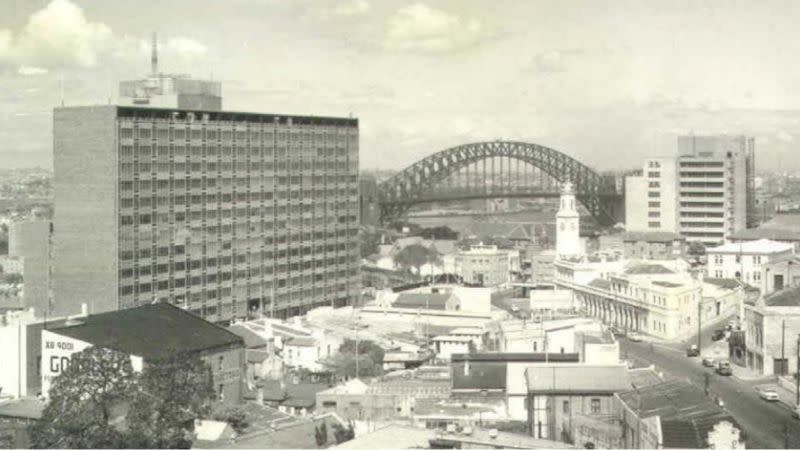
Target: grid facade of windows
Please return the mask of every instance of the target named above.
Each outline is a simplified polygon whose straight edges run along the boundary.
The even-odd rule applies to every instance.
[[[358,122],[354,119],[338,119],[119,107],[116,118],[118,178],[116,215],[118,222],[118,308],[126,308],[157,301],[168,301],[218,323],[262,313],[279,317],[297,315],[317,306],[343,306],[352,303],[360,294],[358,234]]]

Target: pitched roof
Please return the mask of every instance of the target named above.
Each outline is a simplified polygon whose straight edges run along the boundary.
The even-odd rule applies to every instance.
[[[263,393],[263,399],[266,401],[282,401],[287,398],[286,390],[282,384],[280,380],[264,380],[261,388]]]
[[[485,353],[463,354],[455,354],[451,355],[451,362],[456,362],[469,360],[471,362],[478,362],[482,361],[487,362],[491,361],[498,362],[575,362],[579,361],[579,353],[551,353],[547,354],[543,353],[504,352],[494,352],[490,353],[486,352]]]
[[[430,429],[420,428],[406,425],[392,424],[383,428],[363,434],[359,434],[356,438],[338,445],[334,448],[344,450],[370,450],[384,448],[428,448],[430,439],[435,438],[435,431]]]
[[[767,239],[775,241],[800,241],[800,231],[789,229],[782,229],[760,228],[744,229],[729,236],[728,239],[736,241],[741,240],[754,240]]]
[[[525,372],[529,392],[542,393],[605,393],[610,394],[627,390],[631,388],[631,382],[626,365],[604,365],[600,366],[567,364],[569,365],[544,365],[528,367]]]
[[[35,398],[19,398],[19,399],[0,402],[0,417],[9,417],[29,419],[41,419],[45,404],[45,403]]]
[[[725,421],[730,423],[741,430],[734,418],[729,414],[721,410],[719,411],[704,411],[691,417],[676,417],[667,419],[661,418],[661,425],[664,448],[709,448],[707,440],[708,433],[713,430],[714,426],[719,423]]]
[[[283,344],[286,345],[304,347],[312,347],[316,344],[316,340],[310,336],[301,336],[297,337],[290,338]]]
[[[320,383],[299,383],[297,384],[287,384],[286,387],[287,398],[281,402],[281,405],[292,407],[297,407],[308,408],[313,407],[316,403],[316,393],[326,390],[330,387],[328,384]]]
[[[228,423],[223,421],[209,420],[196,420],[194,429],[196,434],[196,439],[199,441],[216,441],[224,439],[229,439],[233,437],[235,433]]]
[[[247,362],[252,363],[260,363],[269,358],[271,352],[256,350],[252,350],[248,349],[246,352]]]
[[[467,370],[465,361],[458,362],[452,361],[452,390],[505,390],[507,381],[507,364],[500,362],[469,362],[469,368]]]
[[[629,369],[628,372],[631,380],[631,384],[634,389],[641,389],[641,388],[657,384],[663,382],[663,378],[656,373],[653,369],[647,367],[643,368]]]
[[[759,240],[739,242],[737,243],[728,243],[707,249],[707,254],[737,254],[741,253],[754,254],[766,254],[790,251],[794,248],[794,244],[783,242],[779,242],[767,239],[759,239]]]
[[[244,346],[244,339],[225,328],[214,324],[168,303],[158,303],[93,315],[78,319],[82,322],[77,325],[65,325],[49,328],[48,331],[71,337],[98,346],[149,359],[163,358],[178,352],[192,353],[236,344]]]
[[[393,303],[391,307],[398,308],[413,308],[437,310],[445,310],[447,302],[451,295],[445,294],[421,293],[401,293]]]
[[[228,330],[244,339],[245,345],[248,349],[264,347],[268,344],[267,340],[246,326],[241,324],[234,324],[228,327]]]
[[[675,379],[619,393],[618,397],[642,419],[658,415],[663,420],[678,417],[688,418],[708,412],[717,412],[721,410],[716,404],[705,396],[701,388],[692,384],[686,380]]]
[[[686,239],[679,234],[668,232],[652,232],[648,231],[640,232],[629,231],[622,234],[621,238],[625,242],[635,242],[639,241],[652,242],[672,242]]]
[[[739,287],[743,284],[738,280],[730,278],[716,278],[704,277],[703,282],[707,283],[712,284],[721,288],[726,289],[735,289]]]
[[[766,306],[781,307],[793,307],[800,306],[800,287],[793,287],[778,291],[764,297],[764,302]]]
[[[672,270],[659,264],[638,264],[627,267],[624,272],[625,274],[636,275],[668,274],[675,273]]]

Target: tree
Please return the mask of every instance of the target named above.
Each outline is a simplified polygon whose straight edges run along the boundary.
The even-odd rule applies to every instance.
[[[246,411],[242,408],[238,406],[231,406],[229,407],[225,407],[215,412],[213,416],[215,420],[228,422],[237,434],[242,434],[250,426]]]
[[[353,439],[355,435],[353,423],[349,423],[347,427],[345,427],[338,423],[335,423],[333,427],[334,429],[334,435],[337,445],[342,443]]]
[[[402,268],[406,270],[415,269],[414,273],[418,275],[422,266],[426,264],[434,264],[438,263],[440,259],[438,253],[433,249],[418,244],[414,244],[406,247],[399,251],[395,257],[395,263]]]
[[[135,388],[136,375],[131,364],[130,357],[121,353],[98,347],[91,347],[72,355],[71,363],[63,373],[55,379],[49,392],[50,397],[42,415],[42,419],[34,423],[29,429],[32,447],[37,448],[121,448],[126,447],[123,434],[112,422],[112,411],[119,405],[129,399]]]
[[[7,273],[2,276],[3,281],[7,284],[15,285],[24,283],[23,282],[23,277],[21,274],[15,273]]]
[[[454,240],[458,239],[458,233],[449,227],[447,226],[436,226],[438,227],[424,228],[419,232],[420,236],[426,239],[447,240]]]
[[[324,420],[321,425],[315,428],[315,439],[318,447],[324,447],[327,443],[328,435],[327,426]]]
[[[694,256],[701,256],[706,254],[706,249],[705,245],[701,242],[696,241],[689,243],[687,251],[688,254]]]
[[[33,446],[37,448],[191,448],[194,420],[208,415],[214,394],[211,370],[200,358],[177,354],[161,360],[149,361],[140,375],[133,370],[130,356],[100,347],[91,347],[73,355],[69,367],[55,379],[49,393],[50,399],[44,410],[42,420],[35,423],[29,429]]]
[[[210,415],[212,401],[216,396],[213,386],[213,379],[210,367],[201,358],[175,353],[168,357],[154,361],[147,365],[141,375],[139,387],[134,396],[128,418],[129,437],[133,448],[191,448],[192,434],[195,420]]]
[[[381,239],[381,234],[377,232],[372,232],[365,230],[361,230],[360,235],[360,253],[362,258],[364,258],[379,252],[379,246]]]
[[[364,376],[369,377],[381,375],[384,353],[384,349],[372,341],[368,340],[360,340],[356,349],[356,340],[346,339],[339,348],[337,353],[331,357],[325,360],[325,365],[331,368],[338,377],[345,378],[351,378],[356,376],[356,366],[358,366],[358,376]]]

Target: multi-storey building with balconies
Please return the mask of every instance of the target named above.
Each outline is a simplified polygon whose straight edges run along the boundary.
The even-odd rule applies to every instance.
[[[313,307],[349,305],[359,294],[358,206],[358,120],[350,119],[107,105],[59,108],[54,111],[55,197],[53,287],[55,298],[52,314],[77,313],[80,303],[87,303],[92,314],[130,307],[165,300],[218,323],[260,311],[279,317],[300,314]]]
[[[720,135],[716,136],[679,136],[677,157],[646,159],[642,175],[628,177],[626,181],[626,228],[630,231],[660,231],[681,233],[690,242],[700,242],[706,245],[719,245],[729,236],[743,229],[754,226],[757,218],[755,206],[755,174],[754,141],[753,137]]]

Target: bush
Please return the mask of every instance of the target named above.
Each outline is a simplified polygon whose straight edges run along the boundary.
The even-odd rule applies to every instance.
[[[216,412],[213,416],[215,420],[228,422],[237,434],[242,434],[249,426],[249,421],[246,413],[241,407],[231,406]]]

